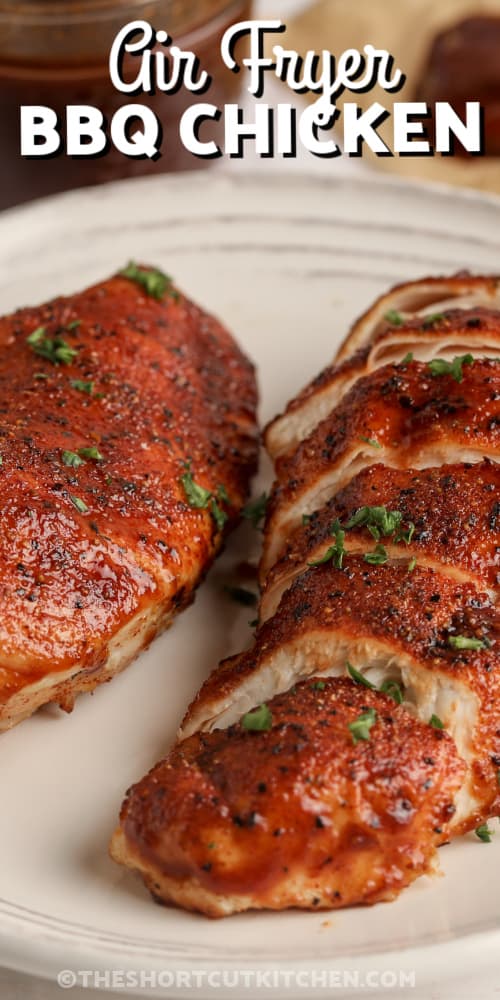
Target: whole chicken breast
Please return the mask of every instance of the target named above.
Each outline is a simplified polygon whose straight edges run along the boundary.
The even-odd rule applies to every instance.
[[[418,876],[433,870],[437,845],[448,838],[454,796],[463,776],[463,765],[449,736],[418,721],[386,695],[362,688],[349,680],[315,679],[302,683],[261,707],[261,730],[253,730],[247,716],[226,729],[207,734],[197,733],[173,750],[143,780],[129,790],[111,846],[113,859],[140,873],[156,899],[216,917],[252,908],[280,909],[291,906],[314,910],[392,899]]]
[[[246,498],[257,455],[256,388],[253,368],[224,327],[176,290],[166,275],[154,269],[130,265],[122,274],[71,297],[57,299],[38,308],[26,308],[0,320],[0,566],[0,729],[11,727],[46,702],[55,701],[69,711],[78,692],[91,689],[120,670],[189,602]]]

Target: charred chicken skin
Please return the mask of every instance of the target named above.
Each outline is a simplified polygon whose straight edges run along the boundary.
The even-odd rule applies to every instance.
[[[177,291],[160,271],[135,267],[70,298],[60,298],[38,308],[26,308],[0,320],[0,407],[1,411],[0,524],[0,729],[10,727],[50,700],[70,710],[77,692],[91,689],[123,668],[193,598],[193,593],[221,545],[226,532],[236,520],[257,462],[256,384],[252,367],[222,326]]]
[[[402,285],[381,298],[354,326],[333,362],[266,430],[266,444],[275,463],[276,479],[267,509],[260,574],[260,622],[251,648],[222,662],[206,681],[186,713],[174,751],[128,794],[112,844],[114,859],[140,872],[156,898],[216,916],[254,907],[332,907],[391,898],[417,876],[431,869],[437,845],[484,823],[500,809],[500,620],[496,602],[500,577],[500,279],[463,275]],[[421,766],[437,763],[439,773],[424,775]]]

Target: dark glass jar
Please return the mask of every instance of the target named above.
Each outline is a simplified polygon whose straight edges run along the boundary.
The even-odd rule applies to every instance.
[[[187,152],[179,139],[179,120],[186,107],[201,100],[220,105],[238,100],[241,79],[223,65],[220,55],[220,41],[226,28],[250,15],[250,0],[66,0],[0,0],[0,208],[62,190],[145,173],[199,168],[208,162]],[[151,106],[160,119],[163,129],[162,156],[156,160],[129,158],[113,148],[104,156],[94,159],[66,157],[26,159],[20,156],[20,106],[35,104],[52,107],[64,122],[66,104],[83,104],[98,107],[109,121],[120,105],[137,102]],[[109,78],[109,53],[114,37],[127,22],[139,19],[149,21],[155,29],[164,28],[178,47],[195,52],[213,82],[206,96],[192,94],[183,87],[174,95],[160,92],[154,95],[129,96],[114,89]],[[212,122],[209,137],[217,138]]]

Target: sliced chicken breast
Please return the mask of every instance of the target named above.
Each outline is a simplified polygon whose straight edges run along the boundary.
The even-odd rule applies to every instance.
[[[290,906],[313,910],[389,900],[421,874],[432,872],[436,859],[436,846],[448,838],[455,797],[465,769],[449,736],[418,721],[386,695],[368,690],[344,679],[314,679],[276,697],[256,715],[261,728],[256,732],[247,716],[224,731],[196,734],[177,747],[128,793],[110,851],[116,861],[140,873],[156,900],[217,917],[253,908],[282,909]]]
[[[473,462],[500,458],[500,365],[497,361],[482,359],[457,366],[454,375],[418,362],[385,366],[369,376],[359,379],[335,409],[291,455],[277,461],[277,479],[268,508],[260,577],[265,577],[284,549],[286,543],[303,518],[320,508],[362,470],[375,462],[402,469],[421,469],[458,461]]]
[[[486,590],[493,601],[497,599],[500,583],[500,464],[486,460],[474,465],[461,463],[422,470],[392,468],[379,464],[368,467],[351,480],[349,484],[295,530],[288,542],[283,555],[264,579],[259,618],[263,621],[275,614],[283,593],[310,564],[329,556],[341,567],[347,554],[373,552],[381,543],[389,560],[418,560],[419,566],[427,566],[455,580],[474,584],[479,590]]]
[[[314,673],[329,676],[345,675],[348,664],[377,686],[390,681],[400,686],[402,702],[425,723],[435,716],[454,739],[459,752],[468,765],[467,779],[461,790],[453,825],[459,831],[490,815],[499,794],[497,757],[500,753],[498,702],[500,696],[499,615],[486,594],[478,594],[477,589],[418,566],[409,571],[408,563],[367,564],[361,556],[349,556],[342,571],[329,563],[309,569],[285,592],[277,613],[258,630],[253,648],[222,663],[205,682],[185,717],[180,736],[185,738],[198,730],[231,725],[244,713]]]
[[[331,412],[358,379],[389,363],[400,363],[410,355],[416,361],[429,362],[436,358],[452,361],[456,356],[471,354],[474,358],[487,357],[500,358],[500,313],[484,308],[452,310],[415,317],[405,317],[397,312],[390,312],[380,323],[370,342],[352,355],[330,365],[289,403],[284,413],[269,423],[264,433],[266,447],[274,461],[293,451]]]

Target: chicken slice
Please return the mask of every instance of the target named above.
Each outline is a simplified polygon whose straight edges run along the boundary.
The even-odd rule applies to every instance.
[[[176,748],[127,794],[110,848],[114,860],[140,873],[156,900],[219,917],[251,908],[276,910],[291,907],[318,910],[392,899],[418,876],[432,871],[436,858],[436,846],[450,836],[449,822],[465,769],[449,736],[415,719],[388,696],[362,688],[346,679],[315,679],[277,696],[260,710],[265,728],[251,732],[246,718],[223,731],[194,735]]]
[[[486,460],[475,465],[457,464],[423,470],[397,469],[378,464],[364,470],[293,533],[282,557],[272,568],[265,580],[260,605],[260,620],[265,620],[275,613],[283,593],[308,566],[330,554],[340,565],[345,558],[341,553],[365,553],[375,548],[377,542],[383,545],[389,559],[417,559],[420,566],[429,566],[457,580],[470,582],[496,600],[500,581],[500,465]]]
[[[362,470],[377,461],[391,467],[421,469],[458,461],[479,462],[486,458],[500,458],[500,365],[497,361],[482,359],[455,367],[454,374],[438,373],[427,365],[416,362],[386,366],[358,381],[333,411],[297,449],[293,454],[277,461],[277,479],[268,509],[261,567],[261,578],[265,576],[283,551],[287,540],[300,523],[302,518],[320,508]]]
[[[474,358],[485,357],[500,358],[500,313],[483,308],[454,310],[407,318],[398,313],[388,314],[388,319],[382,320],[368,345],[359,349],[355,354],[329,365],[287,405],[285,412],[269,423],[264,433],[266,448],[274,460],[294,450],[329,414],[359,378],[389,363],[400,363],[411,354],[416,361],[429,362],[437,357],[451,362],[456,356],[471,354]]]
[[[371,343],[385,323],[388,314],[397,313],[404,319],[418,315],[434,314],[457,308],[466,309],[481,307],[496,310],[500,308],[500,278],[496,276],[476,276],[464,272],[448,277],[426,278],[416,281],[398,285],[382,296],[354,323],[337,354],[337,361],[345,358]]]
[[[426,723],[435,715],[454,739],[461,757],[468,763],[468,774],[457,801],[453,826],[463,830],[490,815],[499,794],[498,777],[500,742],[498,706],[500,694],[499,615],[485,593],[418,565],[409,573],[407,563],[368,564],[359,556],[349,556],[342,571],[330,562],[308,570],[284,594],[277,613],[258,630],[253,648],[221,663],[205,682],[186,715],[180,735],[185,738],[198,730],[231,725],[245,712],[311,675],[342,676],[348,663],[378,687],[389,680],[400,686],[403,705]]]
[[[73,296],[0,319],[0,408],[2,412],[0,484],[0,730],[10,727],[50,700],[70,710],[76,694],[114,676],[188,603],[244,503],[257,458],[256,385],[252,366],[223,327],[177,291],[159,271],[129,267],[127,273],[141,275],[142,282],[120,275]]]

